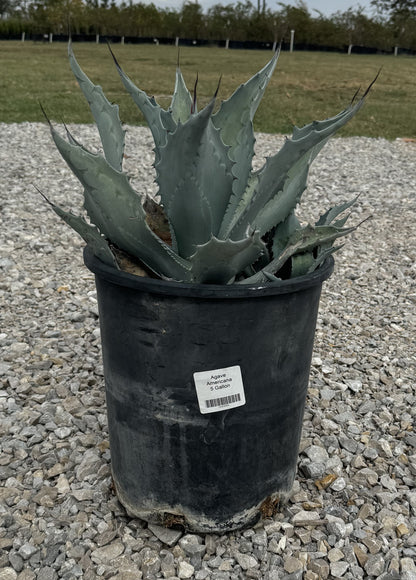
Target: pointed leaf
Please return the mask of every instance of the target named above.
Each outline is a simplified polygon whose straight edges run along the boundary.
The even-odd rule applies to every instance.
[[[211,235],[219,237],[219,230],[231,195],[233,180],[232,167],[233,163],[228,154],[228,147],[224,145],[219,132],[209,119],[204,131],[199,132],[196,118],[195,122],[179,126],[176,133],[168,136],[169,144],[166,148],[174,146],[170,143],[175,143],[174,149],[165,156],[165,149],[161,153],[163,158],[157,166],[157,180],[160,184],[165,183],[169,199],[160,192],[162,201],[165,207],[171,204],[171,200],[176,200],[178,210],[177,217],[184,226],[184,233],[195,247],[193,240],[203,243],[210,239]],[[170,182],[172,189],[175,182],[170,167],[174,166],[177,170],[176,179],[180,179],[180,164],[185,165],[185,155],[192,163],[183,174],[188,176],[184,178],[176,185],[177,191],[171,191],[167,190]],[[170,220],[175,222],[174,237],[177,242],[177,229],[182,228],[173,216],[173,206],[171,206]],[[192,141],[195,145],[191,151],[183,141],[188,139],[188,134],[193,134]],[[191,234],[190,227],[195,227],[198,235]],[[199,203],[193,210],[189,209]],[[195,219],[199,214],[201,219]],[[195,248],[191,247],[191,254]]]
[[[223,284],[232,283],[236,275],[249,265],[257,260],[266,248],[260,239],[257,232],[250,237],[235,242],[230,240],[220,240],[213,237],[204,245],[198,246],[196,252],[190,259],[192,270],[192,281],[200,283]]]
[[[220,230],[220,236],[224,238],[228,237],[234,223],[236,214],[238,215],[238,207],[245,207],[245,200],[250,189],[250,177],[252,169],[252,159],[254,155],[254,149],[255,141],[253,129],[251,125],[246,125],[240,132],[238,136],[238,141],[232,153],[230,154],[235,162],[232,168],[234,179],[232,186],[232,194],[230,198],[228,206],[222,220]]]
[[[219,130],[215,128],[210,119],[201,143],[199,162],[198,177],[204,195],[210,205],[212,221],[212,232],[214,236],[219,236],[219,232],[230,198],[234,181],[233,170],[233,163],[229,156],[229,147],[223,143]]]
[[[320,226],[314,227],[308,224],[305,228],[295,231],[292,235],[286,247],[282,253],[271,261],[266,267],[254,275],[239,282],[245,284],[262,283],[267,281],[266,272],[275,275],[283,266],[288,259],[296,254],[311,251],[315,248],[322,245],[326,247],[338,238],[346,235],[357,229],[354,227],[340,229],[333,226]]]
[[[315,225],[319,226],[324,225],[328,225],[332,223],[336,217],[341,214],[352,206],[357,202],[359,195],[352,200],[339,205],[335,206],[331,208],[321,216],[315,224]],[[339,228],[343,226],[338,225]],[[346,218],[344,222],[345,224]],[[342,220],[338,220],[338,222]]]
[[[75,215],[71,212],[66,211],[49,201],[44,194],[41,194],[57,215],[79,234],[90,247],[96,257],[106,264],[116,268],[119,268],[115,257],[111,251],[107,242],[95,226],[88,224],[84,218]]]
[[[295,128],[292,139],[287,139],[281,150],[275,155],[267,160],[265,164],[258,172],[254,173],[252,179],[256,182],[252,190],[252,200],[246,200],[246,207],[239,207],[232,231],[232,237],[240,235],[247,228],[246,224],[255,223],[257,215],[271,198],[280,190],[287,177],[287,173],[293,165],[306,156],[313,160],[331,136],[349,121],[359,110],[363,104],[366,93],[356,104],[351,105],[337,115],[324,121],[314,122],[300,129]]]
[[[172,117],[176,123],[185,123],[191,115],[193,100],[191,94],[187,88],[180,69],[178,65],[176,73],[176,79],[174,93],[172,99],[170,108],[172,112]]]
[[[230,200],[230,204],[225,215],[221,229],[221,235],[225,237],[225,233],[243,194],[246,188],[248,179],[252,168],[252,159],[254,155],[254,147],[255,141],[253,127],[253,119],[275,67],[280,52],[276,52],[273,57],[265,67],[244,84],[239,87],[228,100],[222,102],[220,109],[213,117],[213,122],[216,127],[221,130],[221,137],[225,144],[230,146],[230,157],[236,163],[233,167],[233,174],[235,178],[233,185],[233,194]]]
[[[156,162],[158,161],[160,148],[166,144],[166,139],[167,131],[175,131],[176,124],[170,111],[166,111],[158,105],[153,97],[149,97],[145,92],[137,87],[124,72],[110,49],[112,55],[119,74],[124,86],[142,113],[152,133],[155,145],[155,150]]]
[[[146,222],[146,216],[139,197],[131,187],[126,175],[113,169],[102,156],[93,154],[81,147],[66,141],[51,127],[52,136],[62,156],[84,187],[85,206],[89,214],[91,220],[107,238],[121,249],[143,261],[149,268],[165,277],[183,281],[188,277],[189,264],[181,258],[166,244],[151,231]]]
[[[306,188],[308,175],[310,164],[308,157],[304,156],[287,172],[287,177],[283,185],[283,189],[276,194],[260,211],[255,220],[253,227],[263,235],[286,219],[293,212],[300,200],[302,193]]]
[[[170,193],[171,199],[167,213],[172,230],[176,246],[180,255],[187,257],[193,254],[197,245],[202,244],[209,240],[212,234],[212,225],[210,205],[205,197],[195,176],[190,173],[176,184]]]
[[[333,122],[333,118],[329,118],[321,121],[315,121],[301,128],[294,127],[293,134],[293,139],[300,139],[307,135],[312,130],[317,130],[318,132],[322,132],[330,128]],[[353,97],[349,106],[337,116],[354,110],[353,116],[362,107],[368,94],[378,78],[381,71],[381,68],[373,80],[366,89],[358,101],[356,101],[359,91],[356,92]]]
[[[196,246],[207,242],[216,231],[216,222],[220,221],[219,215],[225,208],[230,191],[232,176],[226,164],[230,164],[225,146],[219,141],[210,119],[214,104],[213,99],[210,104],[197,114],[191,116],[187,122],[178,126],[175,132],[167,134],[167,145],[160,150],[160,161],[156,164],[157,180],[162,204],[171,224],[172,238],[177,242],[177,250],[180,255],[187,257],[194,253]]]
[[[242,142],[238,138],[242,129],[250,126],[268,83],[272,75],[280,52],[276,52],[273,57],[263,68],[244,84],[243,84],[232,94],[230,98],[222,102],[219,110],[213,117],[213,122],[215,126],[221,130],[221,136],[224,142],[231,147],[231,155],[234,156],[234,149]]]
[[[68,46],[68,51],[70,66],[89,105],[97,126],[100,136],[105,156],[109,164],[116,170],[121,171],[124,151],[124,140],[125,132],[122,128],[121,122],[119,116],[119,107],[110,103],[105,96],[101,87],[93,84],[78,64],[73,53],[71,43]]]

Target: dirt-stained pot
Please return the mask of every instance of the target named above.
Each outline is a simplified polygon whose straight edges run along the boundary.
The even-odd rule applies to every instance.
[[[95,274],[99,308],[109,427],[112,471],[118,497],[129,514],[154,523],[183,526],[195,532],[226,532],[252,524],[263,516],[271,516],[291,490],[295,475],[321,286],[333,271],[333,258],[328,259],[320,269],[309,275],[259,287],[233,284],[223,286],[174,283],[136,276],[109,267],[96,258],[87,247],[83,256],[87,267]]]

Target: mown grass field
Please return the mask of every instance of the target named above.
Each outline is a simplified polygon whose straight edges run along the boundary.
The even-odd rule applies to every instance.
[[[326,118],[335,114],[345,107],[360,86],[363,90],[381,69],[380,77],[372,90],[365,108],[340,134],[387,138],[416,137],[416,59],[411,57],[353,55],[319,52],[283,52],[255,119],[255,130],[273,133],[289,133],[294,124],[300,126],[313,120]],[[0,123],[44,121],[40,106],[40,101],[51,119],[71,123],[92,123],[92,117],[69,67],[66,44],[0,41]],[[230,50],[215,48],[184,47],[180,49],[181,68],[189,87],[193,87],[195,76],[199,74],[198,91],[200,109],[213,95],[222,74],[219,98],[224,99],[241,83],[245,81],[266,63],[272,54],[264,51]],[[174,85],[178,50],[172,46],[134,45],[113,45],[113,49],[122,67],[134,82],[149,94],[154,95],[163,106],[168,106]],[[136,124],[144,122],[134,104],[124,90],[106,45],[80,43],[73,46],[79,62],[91,79],[102,86],[110,100],[119,104],[122,122]]]

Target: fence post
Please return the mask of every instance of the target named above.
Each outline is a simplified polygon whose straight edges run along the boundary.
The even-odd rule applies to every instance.
[[[53,41],[53,33],[49,33],[49,43],[52,43]]]
[[[292,29],[290,35],[290,52],[293,52],[294,46],[294,42],[295,30]]]
[[[178,47],[179,45],[179,39],[180,41],[179,37],[176,37],[175,42],[175,46]]]
[[[348,55],[351,55],[353,46],[351,43],[348,47]]]
[[[96,34],[96,44],[99,44],[100,39],[100,35],[98,34]]]
[[[277,42],[276,40],[273,42],[272,51],[275,52],[277,48]]]
[[[23,31],[21,37],[21,42],[24,42],[25,40],[25,31]]]
[[[123,35],[121,38],[121,44],[124,45],[125,39],[125,38]]]
[[[229,49],[229,40],[227,37],[225,44],[225,49]]]
[[[397,57],[398,55],[398,51],[399,47],[397,46],[395,46],[394,49],[394,56]]]

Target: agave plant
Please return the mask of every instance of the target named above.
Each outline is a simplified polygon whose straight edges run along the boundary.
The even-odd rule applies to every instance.
[[[356,114],[363,104],[369,88],[359,100],[356,95],[348,106],[335,117],[294,128],[292,137],[286,140],[281,150],[267,160],[261,169],[253,171],[254,142],[253,118],[278,60],[279,52],[256,74],[238,89],[215,110],[216,94],[202,110],[197,110],[196,87],[192,95],[187,88],[178,64],[174,91],[170,106],[167,111],[135,85],[123,71],[113,55],[114,60],[124,86],[146,119],[153,136],[159,204],[144,201],[134,189],[122,168],[125,132],[119,118],[118,106],[110,103],[99,86],[93,84],[77,63],[70,44],[69,49],[70,66],[91,109],[101,138],[103,155],[92,153],[80,144],[68,131],[66,140],[50,124],[52,136],[59,151],[84,188],[84,206],[90,222],[51,203],[56,213],[83,237],[98,259],[118,269],[120,251],[139,261],[156,275],[164,279],[186,282],[226,284],[235,283],[261,284],[310,273],[340,246],[334,246],[335,240],[353,231],[356,227],[344,227],[347,218],[339,217],[355,200],[329,209],[314,225],[302,226],[294,212],[306,187],[310,165],[330,137]],[[168,236],[153,224],[162,222],[161,215],[168,225]]]

